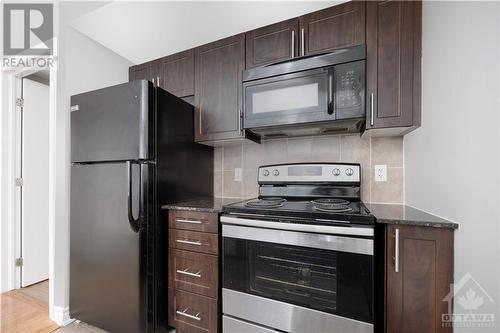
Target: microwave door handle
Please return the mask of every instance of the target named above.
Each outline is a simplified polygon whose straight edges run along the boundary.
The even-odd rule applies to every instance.
[[[328,109],[327,111],[329,115],[333,115],[335,117],[336,108],[335,101],[334,93],[333,74],[333,70],[329,70],[331,71],[328,71]]]

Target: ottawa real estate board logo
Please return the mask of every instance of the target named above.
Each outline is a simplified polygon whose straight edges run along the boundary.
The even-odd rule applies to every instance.
[[[31,66],[44,67],[51,65],[46,63],[52,60],[54,39],[53,18],[53,4],[41,3],[3,3],[3,65],[7,67]]]
[[[495,313],[495,302],[485,289],[474,279],[470,273],[466,273],[459,281],[450,286],[450,292],[444,297],[443,302],[448,302],[448,310],[446,314],[442,314],[442,327],[460,327],[466,330],[470,329],[475,332],[483,330],[489,331],[496,328]],[[456,305],[455,309],[453,309],[454,300]]]

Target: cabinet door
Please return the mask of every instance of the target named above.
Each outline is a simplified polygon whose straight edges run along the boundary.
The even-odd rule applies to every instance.
[[[300,35],[301,39],[300,50],[301,55],[308,55],[331,51],[340,48],[353,46],[365,43],[365,2],[361,1],[352,1],[338,5],[300,17]]]
[[[298,47],[297,43],[298,39],[298,18],[293,19],[256,29],[246,33],[246,68],[260,66],[277,61],[289,59],[297,56]]]
[[[376,128],[420,126],[420,84],[421,30],[421,1],[369,1],[367,5],[367,123],[367,129]]]
[[[156,60],[149,63],[149,80],[153,82],[156,85],[161,87],[160,83],[161,77],[161,62],[160,60]]]
[[[242,71],[245,65],[245,34],[240,34],[199,47],[195,49],[195,137],[195,141],[204,141],[239,138],[243,133],[241,120]]]
[[[143,64],[139,65],[133,66],[129,68],[129,81],[132,81],[141,79],[145,79],[149,80],[151,79],[150,74],[150,67],[146,64]]]
[[[159,83],[160,87],[173,94],[179,97],[189,96],[194,94],[194,50],[191,49],[186,51],[165,57],[162,59],[160,80]]]
[[[130,67],[129,70],[129,81],[141,79],[145,79],[153,82],[157,84],[160,78],[160,69],[161,63],[158,61],[153,61]]]
[[[442,301],[449,292],[450,285],[453,281],[453,230],[427,227],[417,227],[392,225],[387,227],[386,234],[386,332],[451,332],[451,327],[441,327],[441,315],[448,312],[448,303]]]

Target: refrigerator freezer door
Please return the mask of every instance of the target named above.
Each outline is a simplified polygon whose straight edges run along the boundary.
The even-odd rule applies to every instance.
[[[77,95],[71,97],[71,157],[72,162],[89,162],[135,160],[146,160],[154,158],[154,89],[151,83],[145,80],[138,80]]]
[[[145,332],[147,307],[145,273],[146,261],[145,256],[147,219],[139,232],[133,231],[129,223],[127,195],[128,191],[128,171],[126,163],[107,163],[103,164],[72,165],[70,229],[70,312],[71,318],[78,319],[111,332]],[[139,205],[139,166],[134,163],[132,173],[133,184],[132,201],[132,209],[134,216],[138,217]],[[147,174],[143,173],[143,179],[148,179]]]

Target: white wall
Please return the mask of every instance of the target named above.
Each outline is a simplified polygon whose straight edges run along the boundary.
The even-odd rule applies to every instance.
[[[467,271],[475,278],[496,301],[497,323],[500,319],[498,311],[500,307],[500,271],[499,160],[500,156],[499,133],[499,81],[500,7],[498,2],[423,2],[422,113],[422,127],[405,137],[405,195],[407,204],[457,222],[461,225],[455,233],[455,281],[459,280]]]
[[[66,321],[69,302],[69,205],[70,165],[70,117],[69,112],[71,95],[128,81],[128,67],[132,65],[129,61],[78,32],[69,26],[74,19],[102,5],[104,3],[59,2],[59,58],[57,74],[57,110],[55,116],[55,153],[53,157],[55,165],[54,182],[55,207],[53,207],[54,231],[55,235],[54,242],[54,280],[49,282],[54,290],[53,301],[54,308],[51,307],[51,318],[60,323]]]

